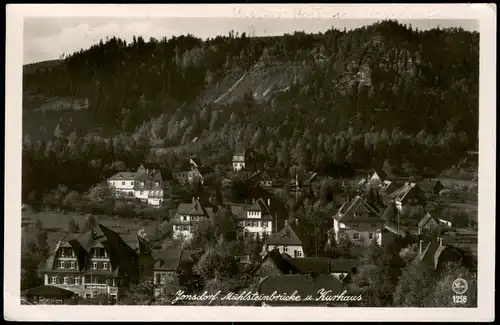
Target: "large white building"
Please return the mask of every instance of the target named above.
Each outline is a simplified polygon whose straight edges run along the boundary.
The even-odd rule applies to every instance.
[[[262,239],[263,237],[272,235],[273,224],[272,215],[263,199],[256,199],[258,200],[253,200],[251,204],[231,204],[230,207],[231,212],[238,222],[238,235],[242,236],[246,239],[252,238],[255,239],[258,237]]]
[[[338,243],[341,236],[344,236],[353,243],[362,246],[368,246],[371,241],[375,240],[379,246],[382,244],[382,228],[384,230],[385,222],[377,211],[367,203],[364,199],[357,195],[352,201],[346,202],[341,206],[337,213],[333,217],[333,227],[330,231],[337,243]]]
[[[162,179],[161,172],[156,170],[151,170],[145,169],[143,165],[141,165],[136,172],[119,172],[108,179],[108,186],[110,187],[117,197],[132,198],[136,198],[155,206],[161,206],[164,198],[164,183]]]

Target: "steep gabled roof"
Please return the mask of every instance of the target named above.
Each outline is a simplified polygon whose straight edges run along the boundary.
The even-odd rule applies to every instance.
[[[375,169],[372,174],[373,177],[376,173],[382,182],[383,181],[387,179],[387,175],[384,171],[379,169]]]
[[[282,274],[289,274],[294,273],[292,274],[298,273],[298,269],[289,261],[281,254],[277,248],[274,249],[267,252],[267,253],[260,264],[264,263],[268,259],[272,261]],[[258,268],[253,271],[254,272],[258,270]]]
[[[368,213],[371,217],[381,219],[379,213],[372,207],[362,198],[360,196],[356,196],[351,202],[345,202],[338,211],[338,212],[334,217],[336,220],[341,221],[339,220],[349,221],[355,218],[354,213],[358,214],[360,213],[364,214]]]
[[[180,203],[178,207],[177,212],[179,214],[192,215],[203,216],[207,216],[207,213],[205,209],[200,203],[197,199],[193,202],[189,203]]]
[[[389,181],[391,182],[387,185],[383,187],[383,189],[385,192],[385,193],[390,195],[391,194],[395,191],[403,186],[404,186],[405,182],[403,181],[399,181],[395,180],[393,181]]]
[[[249,204],[230,203],[229,206],[231,213],[239,219],[246,219],[246,211],[252,211],[261,212],[262,217],[271,216],[271,212],[262,198],[260,198]]]
[[[179,267],[182,255],[182,246],[175,246],[169,248],[163,249],[155,252],[155,255],[159,257],[155,259],[154,271],[176,271]]]
[[[426,225],[430,223],[435,224],[433,225],[438,225],[438,223],[434,217],[428,212],[424,215],[424,216],[418,223],[418,227],[422,228]]]
[[[416,183],[406,182],[403,186],[390,194],[389,195],[390,198],[395,199],[402,201],[411,191],[420,189]]]
[[[298,246],[302,246],[302,242],[297,235],[293,228],[290,224],[286,224],[284,228],[282,228],[279,232],[272,235],[267,242],[267,244],[274,245]]]

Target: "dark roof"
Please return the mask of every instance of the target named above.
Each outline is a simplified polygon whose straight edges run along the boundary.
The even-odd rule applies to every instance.
[[[378,221],[382,220],[380,214],[370,205],[362,198],[360,196],[356,196],[353,200],[349,202],[345,202],[338,211],[338,212],[334,217],[337,221],[343,220],[347,220],[352,221],[356,218],[355,214],[368,214],[370,219],[362,221]]]
[[[38,296],[36,297],[55,298],[69,298],[77,295],[75,292],[55,286],[48,285],[40,286],[26,290],[22,294],[23,296],[28,297],[33,297]]]
[[[291,226],[293,225],[288,224],[283,228],[279,231],[279,232],[272,235],[267,242],[267,244],[274,245],[299,246],[303,245],[302,244],[302,242],[295,231],[294,227]]]
[[[154,255],[157,256],[154,267],[154,271],[176,271],[179,267],[182,255],[182,250],[181,246],[175,246],[157,251],[156,251]]]
[[[382,181],[383,181],[387,179],[387,175],[383,170],[377,169],[373,171],[372,176],[376,173],[381,180]]]
[[[332,259],[324,257],[313,257],[293,258],[287,254],[284,254],[286,259],[296,267],[299,271],[299,273],[304,274],[310,273],[310,272],[318,274],[327,274],[333,272],[331,271],[332,263]]]
[[[437,269],[438,265],[440,261],[441,257],[445,251],[449,251],[460,258],[463,254],[451,246],[444,245],[440,245],[439,241],[436,237],[428,242],[423,251],[418,257],[420,262]]]
[[[419,186],[415,183],[410,182],[406,182],[403,186],[391,193],[389,195],[390,198],[400,200],[398,201],[403,201],[406,196],[411,192],[416,190],[420,190]]]
[[[418,227],[422,228],[426,225],[430,223],[435,225],[438,226],[439,226],[439,224],[437,220],[428,212],[424,215],[424,216],[418,223]]]
[[[359,260],[355,259],[332,259],[331,262],[331,272],[335,273],[336,272],[350,272],[359,262]]]
[[[206,210],[205,209],[198,200],[193,201],[195,202],[187,203],[180,203],[177,210],[177,214],[189,215],[206,216],[208,215]]]
[[[246,211],[260,211],[263,219],[267,219],[271,218],[271,212],[262,198],[259,198],[251,203],[243,204],[230,203],[229,208],[232,214],[238,219],[246,219]],[[254,219],[257,220],[259,219]]]
[[[261,264],[263,263],[268,259],[270,259],[280,271],[283,274],[288,274],[292,273],[295,274],[299,272],[297,268],[283,255],[279,252],[280,251],[276,248],[272,250],[267,252],[266,256],[262,260]]]
[[[290,295],[297,291],[297,295],[299,295],[303,298],[310,295],[314,298],[318,296],[318,292],[320,289],[331,290],[331,295],[341,294],[343,287],[343,283],[333,275],[327,274],[317,276],[313,275],[279,275],[266,277],[260,282],[258,290],[260,294],[271,294],[275,291],[281,293],[285,293]]]
[[[403,181],[399,181],[393,180],[395,181],[386,181],[383,188],[384,189],[386,194],[390,194],[392,193],[403,186],[404,186],[405,182]]]

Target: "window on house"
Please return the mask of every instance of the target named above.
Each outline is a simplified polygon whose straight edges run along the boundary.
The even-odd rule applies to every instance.
[[[378,226],[375,224],[371,224],[371,228],[375,228]]]
[[[156,284],[160,284],[161,282],[161,274],[156,274],[155,284],[156,282]]]
[[[103,269],[106,270],[108,269],[108,263],[103,263]]]
[[[75,262],[71,261],[73,262],[70,262],[70,266],[73,270],[75,267]]]
[[[182,218],[183,221],[186,221],[187,219],[186,215],[185,217],[184,215]]]
[[[159,186],[159,182],[155,182],[155,186]]]
[[[57,278],[56,277],[52,277],[51,279],[51,283],[53,284],[57,284]]]
[[[371,241],[372,238],[373,240],[374,234],[370,232],[368,235],[368,237]]]
[[[297,253],[297,257],[302,257],[302,251],[298,250]]]
[[[131,183],[132,187],[134,184],[133,180]]]
[[[60,269],[61,268],[65,268],[65,264],[62,260],[59,264]]]
[[[143,195],[144,191],[141,190],[140,193],[140,195]]]
[[[116,286],[116,279],[112,279],[112,286]]]
[[[246,225],[248,227],[252,226],[251,225],[251,222],[247,222]]]
[[[92,265],[92,269],[97,269],[97,262],[93,262]]]
[[[287,248],[288,250],[287,246],[283,246],[283,251],[286,252],[287,252]]]
[[[125,182],[122,182],[122,185],[125,185]]]
[[[359,228],[359,224],[352,224],[352,228],[357,228],[355,229]]]
[[[354,241],[355,240],[359,240],[360,238],[360,234],[358,233],[354,233],[353,236]]]
[[[68,277],[64,277],[64,281],[63,279],[64,283],[63,281],[64,284],[68,284]]]

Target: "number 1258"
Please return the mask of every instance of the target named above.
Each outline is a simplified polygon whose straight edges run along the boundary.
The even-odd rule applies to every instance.
[[[465,295],[454,295],[453,298],[453,302],[457,304],[465,304],[467,301],[467,296]]]

